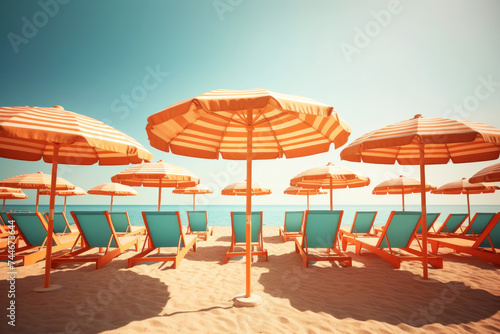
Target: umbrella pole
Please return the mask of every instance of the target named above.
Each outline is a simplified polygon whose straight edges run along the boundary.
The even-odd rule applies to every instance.
[[[111,195],[110,211],[111,212],[112,212],[113,204],[113,195]]]
[[[467,201],[468,213],[469,226],[471,225],[471,221],[470,208],[469,196],[469,192],[468,189],[466,193],[467,197]]]
[[[64,213],[66,213],[66,204],[67,196],[64,196],[64,211],[63,209]]]
[[[425,166],[424,159],[425,155],[424,148],[424,144],[420,142],[420,167],[421,189],[421,198],[422,220],[422,241],[423,263],[423,279],[428,279],[428,269],[427,238],[426,200],[425,183],[426,183],[425,178]]]
[[[404,190],[402,187],[402,210],[405,211],[405,205],[404,194]]]
[[[330,210],[333,210],[333,194],[332,179],[330,178],[330,205]]]
[[[56,182],[57,176],[58,156],[60,145],[61,144],[55,143],[54,146],[51,179],[50,197],[49,206],[49,220],[47,236],[46,256],[45,267],[45,274],[44,285],[43,289],[35,289],[36,292],[48,291],[61,288],[61,286],[54,286],[50,287],[50,277],[52,250],[53,237],[54,217]],[[37,203],[38,201],[38,189],[37,191]],[[37,209],[38,212],[38,206]]]
[[[193,192],[193,211],[195,211],[195,195]]]
[[[36,198],[36,208],[35,212],[38,212],[39,202],[39,189],[37,189]],[[52,192],[52,187],[51,189],[51,194]],[[55,188],[55,185],[54,186]]]
[[[3,199],[3,202],[2,211],[5,212],[5,203],[6,199]]]
[[[161,203],[162,187],[162,180],[160,179],[159,185],[159,189],[158,204],[158,210],[159,212],[161,207]]]
[[[252,173],[252,141],[253,129],[250,125],[247,128],[247,178],[246,186],[247,184],[246,195],[246,293],[245,295],[248,299],[251,295],[251,212],[252,208],[251,197]],[[249,112],[249,122],[252,117],[250,109]]]
[[[307,192],[307,209],[309,212],[309,192]]]

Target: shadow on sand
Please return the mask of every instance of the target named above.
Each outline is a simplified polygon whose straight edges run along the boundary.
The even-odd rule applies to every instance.
[[[134,321],[139,321],[157,316],[164,308],[170,297],[168,287],[158,279],[129,270],[123,270],[126,266],[126,260],[116,260],[99,270],[94,269],[94,265],[85,265],[70,269],[53,270],[50,283],[62,285],[62,289],[46,293],[37,293],[32,290],[43,285],[43,275],[30,276],[23,278],[17,278],[15,283],[16,289],[15,301],[16,309],[16,323],[15,330],[3,320],[0,325],[0,332],[27,333],[97,333],[120,328]],[[6,294],[7,288],[7,283],[4,279],[0,284],[0,291]],[[1,308],[5,310],[7,298],[2,297]],[[144,303],[148,303],[147,307],[141,307]]]
[[[269,272],[261,274],[259,281],[264,287],[264,291],[274,297],[289,299],[291,306],[300,311],[325,312],[338,319],[352,318],[361,321],[373,320],[393,325],[404,324],[414,327],[421,327],[428,324],[438,323],[443,325],[462,324],[479,321],[495,315],[500,309],[500,297],[478,288],[472,288],[459,281],[445,283],[432,279],[428,283],[411,272],[403,269],[398,270],[373,254],[359,256],[352,253],[347,253],[357,262],[363,263],[365,267],[340,268],[336,262],[330,266],[303,268],[300,256],[295,252],[271,257],[269,262],[258,262],[253,265],[269,269]],[[272,265],[277,262],[282,262],[288,269],[277,275]],[[365,256],[375,257],[368,261],[364,260]],[[439,269],[429,269],[431,279],[433,271]]]

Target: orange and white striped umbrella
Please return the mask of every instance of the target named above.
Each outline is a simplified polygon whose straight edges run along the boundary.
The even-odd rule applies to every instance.
[[[159,160],[157,163],[145,163],[133,166],[115,175],[111,178],[112,182],[116,182],[130,186],[134,186],[155,187],[159,189],[158,206],[158,210],[160,212],[162,188],[167,187],[189,187],[197,185],[200,181],[198,177],[188,170],[182,167]]]
[[[301,173],[292,178],[290,182],[290,186],[294,186],[317,189],[330,189],[330,210],[333,210],[333,189],[350,188],[364,187],[370,184],[370,178],[362,175],[355,171],[345,167],[337,166],[329,162],[326,166],[312,168]]]
[[[24,174],[10,177],[0,181],[0,186],[11,187],[15,188],[28,189],[37,189],[36,202],[36,212],[38,212],[39,204],[39,200],[40,190],[46,189],[51,190],[51,175],[45,174],[41,172],[36,172],[38,173]],[[76,187],[68,181],[57,176],[56,181],[55,190],[64,190],[73,189]]]
[[[27,195],[23,193],[21,189],[16,188],[4,187],[0,187],[0,197],[3,201],[2,211],[6,212],[5,211],[5,201],[8,199],[27,199],[28,197]]]
[[[192,187],[182,187],[173,189],[172,193],[179,194],[185,194],[192,195],[193,197],[193,210],[195,210],[195,196],[199,194],[212,194],[213,192],[208,186],[200,184],[197,185]]]
[[[112,211],[113,203],[113,196],[136,196],[139,194],[133,188],[126,185],[121,184],[117,183],[106,183],[94,187],[86,192],[89,194],[94,195],[102,195],[111,196],[110,212]]]
[[[222,195],[231,196],[247,196],[247,181],[241,181],[229,185],[222,189],[221,192]],[[257,182],[251,182],[251,196],[271,195],[272,191],[269,187],[262,186]]]
[[[247,161],[247,181],[252,183],[252,160],[307,156],[328,151],[332,142],[338,148],[347,142],[351,129],[337,114],[333,107],[303,97],[281,94],[261,89],[239,91],[227,90],[215,90],[177,103],[149,117],[146,129],[150,143],[154,147],[164,151],[187,156],[212,159],[220,158]],[[250,243],[251,221],[251,188],[248,187],[246,197],[246,294],[236,297],[234,302],[248,306],[259,304],[262,300],[258,295],[251,296],[251,260]]]
[[[487,182],[500,182],[500,162],[495,164],[487,167],[481,170],[472,176],[469,180],[470,183]]]
[[[60,190],[56,191],[56,196],[63,196],[64,198],[64,210],[62,211],[66,212],[66,207],[67,197],[72,196],[77,196],[86,195],[87,193],[86,191],[79,187],[75,187],[75,189],[69,190]],[[39,195],[50,195],[50,190],[41,190]]]
[[[66,110],[58,105],[52,108],[30,107],[0,107],[0,157],[21,160],[36,161],[41,159],[52,164],[51,192],[50,196],[48,234],[46,251],[44,287],[35,291],[48,291],[61,288],[57,285],[50,286],[50,276],[53,224],[57,170],[57,164],[91,165],[97,163],[101,165],[122,165],[132,163],[138,163],[152,159],[152,154],[131,137],[95,119]]]
[[[421,193],[421,186],[420,181],[414,178],[406,177],[401,175],[397,178],[395,178],[384,181],[379,184],[372,190],[372,194],[377,195],[382,195],[393,194],[402,195],[402,210],[405,211],[405,194],[417,193]],[[425,185],[425,191],[427,192],[437,188],[437,186],[427,183]]]
[[[422,220],[423,278],[428,279],[427,256],[427,232],[425,182],[425,164],[445,164],[449,162],[460,163],[491,160],[499,158],[500,150],[500,130],[494,127],[470,121],[436,118],[425,118],[418,113],[414,118],[393,124],[366,134],[358,138],[341,151],[341,159],[350,161],[383,164],[393,164],[397,162],[402,165],[420,165]]]
[[[461,180],[450,182],[443,185],[436,189],[431,191],[432,194],[445,194],[450,195],[467,194],[467,205],[469,217],[469,225],[471,220],[470,213],[470,207],[469,194],[476,194],[493,193],[500,188],[500,187],[493,185],[488,185],[481,183],[470,183],[466,178],[462,178]]]
[[[306,195],[307,197],[307,210],[309,210],[309,196],[312,195],[316,195],[325,194],[328,192],[318,189],[305,188],[301,187],[290,186],[284,190],[284,194],[295,195]]]

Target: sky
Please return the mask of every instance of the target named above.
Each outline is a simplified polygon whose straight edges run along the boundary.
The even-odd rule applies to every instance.
[[[244,198],[221,196],[219,191],[228,184],[245,179],[245,161],[195,159],[160,151],[150,146],[145,129],[148,117],[176,102],[216,89],[243,89],[262,88],[281,93],[303,96],[334,106],[337,114],[353,128],[348,144],[365,133],[421,114],[425,116],[471,120],[500,128],[500,19],[500,1],[451,0],[437,1],[382,1],[210,0],[206,1],[112,0],[103,1],[51,0],[29,1],[5,0],[0,3],[0,105],[51,107],[55,105],[102,121],[135,138],[153,154],[153,161],[161,160],[184,167],[198,176],[203,184],[210,185],[216,194],[198,198],[198,204],[244,204]],[[257,161],[253,164],[254,180],[273,189],[273,195],[254,198],[254,204],[305,204],[305,197],[282,194],[292,177],[305,170],[332,163],[353,169],[371,178],[371,184],[363,188],[334,190],[334,204],[351,205],[374,204],[401,204],[399,195],[376,196],[371,194],[373,187],[384,180],[402,175],[419,178],[419,166],[381,165],[340,161],[340,152],[344,146],[336,150],[332,146],[329,152],[301,158]],[[86,190],[100,184],[110,182],[111,177],[130,166],[86,166],[60,165],[58,175]],[[471,175],[498,160],[476,163],[426,166],[427,181],[439,186]],[[51,164],[0,158],[0,179],[16,175],[40,171],[50,173]],[[114,204],[157,204],[157,189],[135,188],[140,196],[116,198]],[[465,196],[449,195],[427,195],[428,204],[465,204]],[[192,196],[171,194],[171,189],[164,189],[162,204],[191,204]],[[99,204],[109,202],[101,196],[89,195],[67,199],[70,204]],[[499,204],[500,193],[471,196],[471,204]],[[329,204],[329,196],[311,196],[311,204]],[[406,195],[406,204],[420,204],[420,195]],[[33,204],[35,191],[25,190],[29,198],[15,204]],[[40,202],[48,204],[48,196]]]

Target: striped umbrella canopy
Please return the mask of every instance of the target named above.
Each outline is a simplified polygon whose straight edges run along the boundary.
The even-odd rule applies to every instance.
[[[443,185],[436,189],[431,191],[432,194],[445,194],[450,195],[467,194],[467,202],[469,225],[471,221],[469,195],[474,194],[493,193],[500,188],[500,187],[493,185],[486,185],[483,183],[470,183],[466,178],[462,178],[461,180],[450,182]]]
[[[153,187],[158,188],[159,192],[158,199],[158,211],[160,211],[161,203],[162,188],[169,187],[188,187],[197,185],[200,181],[198,177],[188,170],[182,167],[159,160],[157,163],[145,163],[133,166],[115,175],[111,178],[112,182],[120,183],[130,186],[136,186]]]
[[[182,187],[173,189],[172,193],[179,194],[185,194],[192,195],[193,197],[193,212],[195,209],[195,196],[198,194],[212,194],[213,192],[208,186],[200,184],[197,185],[192,187]]]
[[[397,178],[395,178],[384,181],[379,184],[372,190],[372,194],[377,195],[397,194],[402,196],[402,210],[405,211],[405,194],[417,193],[421,193],[421,186],[420,181],[414,178],[406,177],[401,175]],[[437,186],[427,183],[425,185],[425,191],[427,192],[437,188]]]
[[[284,194],[295,195],[306,195],[307,197],[307,210],[309,210],[309,196],[312,195],[317,195],[324,194],[328,193],[319,189],[304,188],[300,187],[290,186],[284,190]]]
[[[15,188],[28,189],[37,189],[36,202],[36,212],[38,212],[39,204],[39,199],[40,191],[45,189],[50,191],[51,187],[51,175],[45,174],[39,171],[38,173],[24,174],[10,177],[0,181],[0,186],[11,187]],[[55,189],[58,190],[64,190],[73,189],[76,187],[68,181],[62,178],[58,177],[56,178]]]
[[[59,106],[48,108],[25,106],[27,107],[0,107],[0,157],[19,160],[36,161],[42,159],[46,162],[52,164],[49,211],[48,235],[47,239],[44,287],[34,290],[39,292],[59,289],[59,285],[50,286],[50,273],[51,261],[53,224],[57,171],[58,164],[91,165],[97,163],[101,165],[122,165],[132,163],[139,163],[152,158],[152,154],[131,137],[95,119],[66,110]]]
[[[495,164],[487,167],[474,174],[469,180],[470,183],[489,182],[500,182],[500,162]]]
[[[5,212],[5,203],[7,199],[27,199],[28,197],[27,195],[23,193],[21,189],[16,188],[4,187],[0,187],[0,199],[3,199],[3,202],[2,211]]]
[[[330,210],[333,210],[333,189],[350,188],[364,187],[370,184],[370,179],[367,177],[362,175],[355,171],[345,167],[337,166],[330,162],[325,166],[312,168],[301,173],[292,178],[290,182],[290,186],[294,186],[317,189],[330,189]]]
[[[113,200],[114,196],[136,196],[139,194],[133,188],[126,185],[121,184],[117,183],[106,183],[94,187],[86,192],[89,194],[96,195],[102,195],[111,196],[110,212],[112,210],[113,204]]]
[[[247,196],[247,184],[246,180],[231,184],[222,189],[221,192],[222,195],[231,196]],[[252,182],[250,190],[252,196],[271,195],[272,191],[269,187],[262,186],[257,182]]]
[[[498,159],[500,152],[500,130],[494,127],[470,121],[436,118],[425,118],[418,113],[414,118],[393,124],[366,134],[358,138],[341,151],[341,159],[350,161],[383,164],[393,164],[397,162],[402,165],[420,165],[420,170],[422,218],[423,276],[424,280],[428,278],[427,257],[427,236],[425,178],[425,164],[447,164],[450,160],[455,163],[460,163]]]
[[[346,143],[351,132],[350,128],[337,114],[333,107],[302,97],[276,93],[263,89],[243,90],[245,91],[216,90],[177,103],[149,117],[146,129],[152,146],[161,150],[187,156],[212,159],[222,158],[247,161],[247,181],[252,182],[252,160],[257,159],[268,159],[306,156],[328,151],[332,142],[337,148]],[[251,220],[251,188],[247,188],[246,200],[246,294],[235,297],[235,303],[247,306],[257,306],[262,300],[258,295],[251,296],[251,263],[250,242]]]
[[[69,190],[60,190],[56,191],[56,196],[63,196],[64,198],[64,210],[62,211],[66,212],[66,207],[67,197],[72,196],[77,196],[86,195],[87,193],[86,191],[79,187],[75,187],[75,189]],[[50,190],[41,190],[39,195],[50,195]]]

